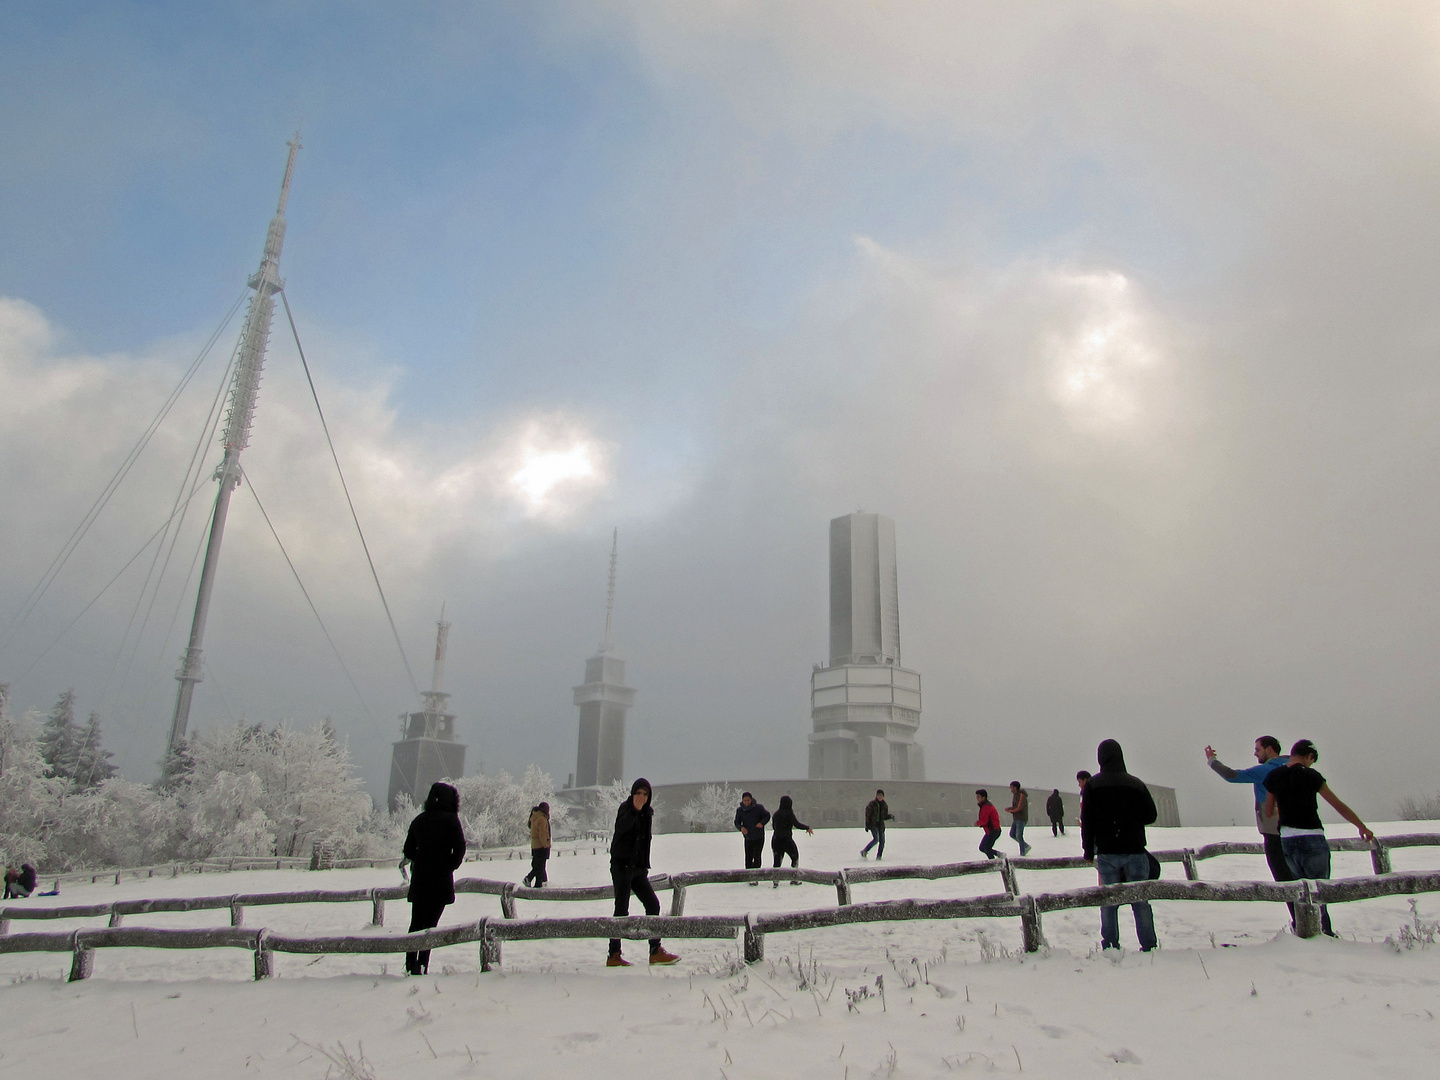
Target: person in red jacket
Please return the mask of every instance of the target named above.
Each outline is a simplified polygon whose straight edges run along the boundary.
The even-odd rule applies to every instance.
[[[998,857],[993,847],[1001,835],[1002,831],[998,809],[988,800],[988,790],[979,789],[975,792],[979,815],[976,825],[984,830],[984,836],[979,845],[979,850],[992,860]]]

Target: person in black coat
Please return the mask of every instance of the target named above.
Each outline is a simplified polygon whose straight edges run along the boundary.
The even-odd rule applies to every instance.
[[[615,902],[615,918],[628,916],[631,893],[640,900],[647,915],[655,916],[660,913],[660,904],[648,877],[653,822],[652,789],[647,779],[638,778],[632,786],[630,796],[617,809],[614,835],[610,849],[612,882]],[[663,949],[660,938],[652,938],[650,942],[650,964],[655,965],[674,964],[680,957]],[[620,939],[610,939],[606,967],[631,966],[622,956]]]
[[[458,816],[459,800],[458,791],[449,784],[436,782],[431,787],[422,812],[411,823],[403,849],[405,858],[411,864],[410,883],[407,898],[412,906],[411,933],[437,926],[444,908],[455,901],[453,873],[463,862],[467,843]],[[406,953],[406,972],[410,975],[428,974],[429,950]]]
[[[1064,835],[1064,804],[1057,787],[1046,800],[1046,811],[1052,825],[1052,836]]]
[[[744,838],[745,869],[761,868],[765,825],[771,821],[771,815],[763,805],[755,801],[751,793],[747,791],[742,794],[741,802],[736,811],[734,825]],[[759,882],[751,882],[751,886],[758,886]]]
[[[771,820],[772,828],[772,839],[771,844],[775,868],[780,868],[786,853],[790,856],[792,868],[798,866],[798,849],[793,838],[793,831],[797,828],[802,829],[813,836],[813,829],[798,819],[794,812],[792,798],[788,795],[782,795],[778,809]],[[777,879],[772,885],[776,888],[780,887]],[[799,885],[800,881],[792,881],[791,885]]]
[[[1085,860],[1096,864],[1101,885],[1151,880],[1150,858],[1146,850],[1145,826],[1157,820],[1157,811],[1152,796],[1144,783],[1126,771],[1122,750],[1118,742],[1107,739],[1100,744],[1097,755],[1101,773],[1088,781],[1084,789],[1081,814],[1082,845]],[[1157,943],[1152,910],[1148,901],[1132,904],[1141,950],[1147,952],[1155,948]],[[1118,948],[1118,905],[1101,906],[1102,949]]]

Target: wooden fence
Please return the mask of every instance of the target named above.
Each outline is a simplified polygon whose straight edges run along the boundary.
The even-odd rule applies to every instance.
[[[1023,948],[1032,953],[1045,946],[1042,920],[1045,912],[1152,901],[1266,902],[1295,904],[1297,935],[1308,938],[1320,932],[1320,905],[1388,896],[1440,892],[1440,871],[1391,872],[1389,849],[1440,845],[1440,833],[1382,837],[1373,846],[1358,840],[1330,840],[1332,850],[1370,851],[1376,877],[1331,880],[1211,882],[1198,880],[1198,862],[1219,856],[1264,854],[1262,844],[1225,842],[1189,849],[1152,853],[1162,862],[1180,862],[1187,878],[1079,888],[1056,893],[1020,894],[1016,872],[1088,867],[1080,857],[987,860],[929,866],[867,866],[827,872],[809,869],[708,870],[651,877],[654,887],[673,892],[670,916],[517,919],[514,900],[591,901],[613,898],[611,886],[527,889],[505,882],[468,878],[455,881],[457,893],[498,895],[502,917],[404,935],[347,935],[299,937],[243,925],[246,907],[309,903],[370,903],[375,927],[384,924],[385,901],[404,897],[406,885],[365,889],[146,899],[60,907],[7,907],[0,910],[0,953],[71,952],[71,981],[90,977],[96,948],[240,948],[253,952],[257,980],[273,974],[273,954],[393,954],[479,942],[481,971],[489,971],[500,962],[502,941],[557,939],[733,938],[739,933],[745,962],[763,959],[765,934],[885,921],[1015,917],[1021,921]],[[686,890],[696,885],[770,880],[805,882],[836,887],[837,907],[775,914],[684,916]],[[1005,892],[968,898],[852,903],[851,890],[855,884],[901,880],[933,880],[999,872]],[[230,911],[230,927],[179,929],[122,926],[125,915],[220,909]],[[11,921],[91,918],[109,917],[108,928],[9,933]]]

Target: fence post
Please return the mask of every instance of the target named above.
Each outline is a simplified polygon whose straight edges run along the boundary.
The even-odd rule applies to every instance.
[[[1018,895],[1018,888],[1015,869],[1008,856],[1002,856],[1001,860],[1000,871],[1006,892],[1013,896]]]
[[[79,981],[89,978],[93,970],[93,949],[85,947],[80,938],[81,931],[76,931],[72,939],[72,947],[73,951],[72,964],[68,979],[69,982]]]
[[[383,926],[385,914],[385,900],[377,895],[377,889],[373,887],[370,891],[370,897],[372,905],[372,926]]]
[[[236,902],[236,897],[232,895],[230,899],[230,919],[232,927],[238,927],[243,925],[244,913],[244,907]]]
[[[9,933],[11,920],[8,918],[0,917],[0,936],[2,936]]]
[[[1183,850],[1182,860],[1187,881],[1199,880],[1198,868],[1194,849],[1187,849]]]
[[[501,941],[491,933],[488,919],[481,920],[480,955],[480,967],[482,972],[488,972],[501,964]]]
[[[851,892],[851,886],[847,869],[842,869],[837,875],[835,882],[837,893],[837,906],[848,906],[852,903]]]
[[[1028,953],[1038,952],[1046,943],[1043,932],[1040,912],[1033,896],[1027,895],[1018,898],[1021,910],[1022,937],[1024,951]]]
[[[117,910],[114,904],[112,903],[109,918],[108,924],[111,928],[122,926],[123,914]]]
[[[686,886],[682,884],[675,884],[672,877],[672,900],[670,914],[673,917],[683,916],[684,912],[686,895]]]
[[[1303,890],[1302,897],[1295,905],[1295,934],[1301,938],[1311,938],[1317,936],[1321,929],[1321,921],[1320,906],[1314,901],[1314,887],[1311,881],[1301,881]]]
[[[506,883],[503,887],[500,897],[501,908],[503,917],[507,919],[516,919],[516,914],[514,894],[515,888],[514,883]]]
[[[743,957],[746,964],[759,962],[764,959],[764,934],[755,929],[753,913],[746,913],[743,934]]]
[[[1371,843],[1371,855],[1373,871],[1376,875],[1386,874],[1392,871],[1390,852],[1381,839],[1377,837]]]
[[[254,980],[259,981],[273,976],[273,953],[267,946],[268,929],[262,928],[257,935],[254,957]]]

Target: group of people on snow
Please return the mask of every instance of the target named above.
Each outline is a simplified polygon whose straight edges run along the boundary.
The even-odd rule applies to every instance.
[[[1204,748],[1207,765],[1227,782],[1253,785],[1256,825],[1263,839],[1267,863],[1276,882],[1330,877],[1330,851],[1318,813],[1318,798],[1323,798],[1369,842],[1374,834],[1332,790],[1315,767],[1320,752],[1308,738],[1297,741],[1286,756],[1276,738],[1265,734],[1254,741],[1255,766],[1235,770],[1221,762],[1211,746]],[[1097,747],[1098,774],[1076,772],[1081,801],[1079,821],[1084,860],[1095,865],[1102,886],[1158,879],[1160,864],[1146,849],[1146,829],[1158,816],[1148,786],[1127,771],[1121,744],[1108,738]],[[444,908],[455,900],[453,873],[463,861],[466,842],[458,814],[459,792],[449,784],[435,783],[406,837],[402,870],[410,864],[411,933],[437,926]],[[649,879],[654,814],[651,784],[640,777],[617,810],[609,853],[615,917],[628,916],[631,897],[638,899],[647,915],[658,916],[661,906]],[[742,836],[746,869],[761,868],[766,825],[770,825],[774,869],[780,869],[787,855],[793,869],[800,860],[795,831],[815,832],[797,817],[791,796],[783,795],[774,816],[746,790],[735,813],[734,827]],[[544,888],[551,846],[550,805],[542,801],[529,814],[532,866],[523,883]],[[894,819],[881,788],[865,807],[864,826],[870,838],[859,854],[884,858],[886,822]],[[990,859],[1000,857],[994,848],[1002,833],[1000,812],[983,788],[975,793],[982,839],[978,848]],[[1024,857],[1032,848],[1023,835],[1029,816],[1029,795],[1018,781],[1010,782],[1010,833]],[[1158,945],[1150,902],[1131,903],[1140,949],[1148,953]],[[35,870],[28,865],[5,872],[5,897],[28,896],[35,889]],[[1118,905],[1100,907],[1101,949],[1119,948]],[[1054,837],[1064,834],[1064,801],[1055,788],[1045,804]],[[649,940],[649,964],[666,966],[679,960],[656,938]],[[406,972],[416,976],[428,972],[429,951],[406,953]],[[610,940],[606,966],[627,967],[620,938]],[[1335,936],[1326,907],[1320,907],[1323,933]]]

